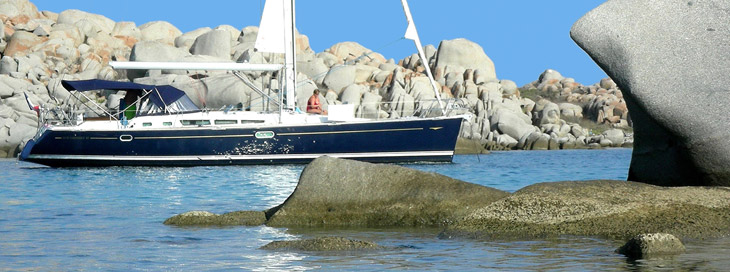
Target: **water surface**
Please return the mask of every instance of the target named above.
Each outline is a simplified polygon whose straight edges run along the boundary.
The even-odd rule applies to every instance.
[[[440,229],[290,229],[265,227],[185,228],[162,225],[164,219],[189,210],[204,210],[219,213],[241,210],[263,210],[279,204],[293,191],[303,165],[165,168],[126,167],[53,169],[13,160],[0,160],[0,270],[237,270],[271,271],[332,270],[477,270],[605,270],[650,268],[716,270],[730,266],[727,240],[688,241],[688,253],[668,260],[632,262],[612,251],[623,242],[590,237],[560,237],[552,239],[523,241],[479,241],[459,239],[445,240],[435,238]],[[495,152],[489,155],[456,156],[453,164],[406,164],[412,168],[435,172],[466,181],[509,191],[539,182],[567,180],[626,179],[631,150],[627,149],[591,150]],[[309,238],[324,235],[333,235],[376,242],[392,249],[369,252],[327,252],[323,253],[266,251],[257,249],[274,240]]]

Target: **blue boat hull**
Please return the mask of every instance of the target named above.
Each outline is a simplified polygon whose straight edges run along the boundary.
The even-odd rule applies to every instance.
[[[456,141],[461,125],[461,118],[437,118],[433,119],[421,119],[365,122],[361,123],[329,123],[295,126],[276,126],[253,128],[229,128],[203,127],[179,129],[94,131],[46,130],[39,138],[28,142],[19,159],[54,167],[95,166],[180,166],[305,163],[323,155],[374,162],[451,162]]]

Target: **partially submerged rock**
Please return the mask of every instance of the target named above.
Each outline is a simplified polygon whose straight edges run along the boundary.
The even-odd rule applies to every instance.
[[[624,245],[616,250],[616,252],[625,255],[630,258],[635,259],[646,259],[656,257],[679,254],[685,252],[685,246],[678,238],[673,235],[665,233],[653,233],[651,234],[641,234],[632,238]]]
[[[486,206],[494,201],[506,197],[509,193],[494,189],[453,179],[439,174],[424,172],[394,165],[375,164],[327,157],[320,157],[312,162],[303,170],[298,185],[290,197],[280,206],[270,211],[269,226],[442,226],[451,223],[475,210]]]
[[[730,192],[728,188],[689,187],[667,188],[634,182],[601,180],[603,181],[574,181],[541,183],[525,187],[510,196],[497,201],[488,206],[475,211],[464,219],[450,226],[441,235],[445,237],[460,236],[479,238],[506,237],[526,238],[561,235],[575,235],[598,236],[627,239],[641,233],[664,232],[691,238],[704,238],[730,234]]]
[[[460,137],[457,140],[454,152],[457,154],[486,154],[490,152],[485,149],[483,145],[477,140],[467,139]]]
[[[265,213],[258,211],[238,211],[221,214],[217,214],[205,211],[192,211],[176,215],[164,221],[164,225],[187,226],[254,226],[263,225],[266,220]]]
[[[354,240],[342,237],[317,237],[317,238],[301,240],[275,241],[269,243],[261,247],[261,249],[268,250],[283,250],[306,251],[350,251],[373,250],[381,249],[382,247],[375,243],[367,241]]]

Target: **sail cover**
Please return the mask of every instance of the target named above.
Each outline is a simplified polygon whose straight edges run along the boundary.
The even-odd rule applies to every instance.
[[[124,82],[101,80],[94,79],[92,80],[70,81],[62,80],[62,86],[69,91],[75,90],[79,91],[100,90],[112,90],[135,91],[152,91],[149,95],[149,101],[153,104],[160,108],[167,108],[173,105],[177,108],[181,106],[177,111],[186,111],[198,109],[186,95],[184,92],[174,87],[167,85],[158,86],[152,85],[141,84],[130,82]]]

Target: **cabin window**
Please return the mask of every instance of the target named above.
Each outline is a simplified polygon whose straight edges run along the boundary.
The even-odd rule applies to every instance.
[[[172,126],[172,122],[163,122],[163,126]]]
[[[180,121],[183,126],[198,126],[209,125],[211,124],[210,120],[182,120]]]
[[[227,125],[236,124],[238,123],[237,120],[216,120],[213,122],[217,125]]]
[[[241,124],[247,124],[260,123],[264,123],[264,120],[241,120]]]
[[[150,122],[144,122],[143,125],[143,127],[148,127],[152,126],[152,123]]]

